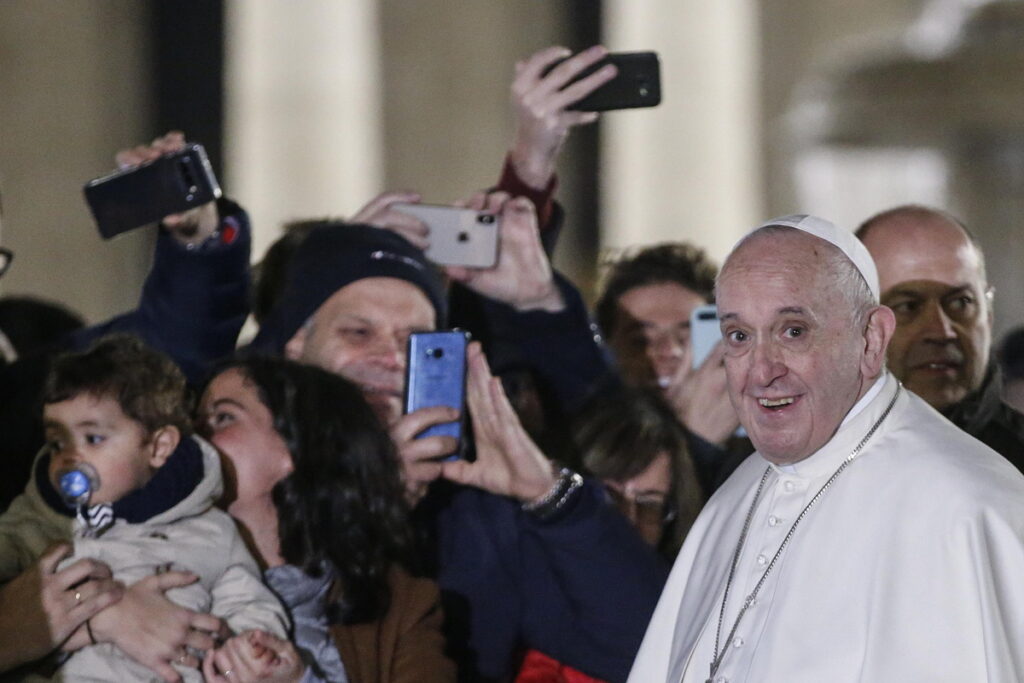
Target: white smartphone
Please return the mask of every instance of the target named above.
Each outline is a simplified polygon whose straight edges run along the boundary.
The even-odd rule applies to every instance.
[[[500,218],[494,214],[456,207],[424,204],[397,203],[392,206],[397,211],[413,216],[425,223],[429,229],[430,246],[424,252],[426,257],[435,263],[480,268],[493,268],[497,262]]]
[[[705,305],[697,308],[691,313],[690,322],[690,340],[692,352],[692,365],[694,369],[699,368],[717,343],[722,339],[721,335],[716,305]]]

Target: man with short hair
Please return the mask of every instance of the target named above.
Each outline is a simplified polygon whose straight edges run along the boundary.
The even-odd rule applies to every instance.
[[[720,352],[713,352],[699,368],[692,369],[690,318],[695,309],[711,302],[717,268],[701,249],[686,243],[668,242],[626,252],[609,262],[595,310],[595,317],[615,357],[622,376],[628,383],[657,393],[667,402],[686,432],[687,442],[705,497],[709,496],[751,450],[747,440],[734,438],[739,421],[728,399]]]
[[[708,504],[689,533],[629,677],[634,683],[728,681],[844,682],[863,681],[1024,681],[1024,478],[1000,456],[944,419],[885,370],[885,353],[896,324],[892,310],[878,304],[878,277],[869,253],[853,235],[813,216],[790,216],[770,221],[743,239],[726,260],[716,286],[730,396],[757,452],[742,464]]]
[[[994,289],[987,283],[984,256],[977,241],[959,220],[947,213],[923,206],[907,205],[882,212],[864,222],[856,233],[877,263],[881,290],[881,302],[895,312],[897,325],[887,356],[890,370],[907,387],[949,418],[952,422],[1003,455],[1020,470],[1024,471],[1024,417],[1002,401],[1002,376],[991,356]]]

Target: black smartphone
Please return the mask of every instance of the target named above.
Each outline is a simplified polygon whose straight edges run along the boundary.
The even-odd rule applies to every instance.
[[[568,108],[572,110],[596,112],[614,110],[657,106],[661,101],[660,62],[656,52],[630,52],[628,53],[610,53],[603,59],[590,66],[578,75],[570,84],[586,77],[608,64],[614,64],[618,72],[614,78]],[[561,61],[548,68],[548,72]]]
[[[85,185],[84,194],[101,235],[107,239],[124,232],[157,222],[168,215],[182,212],[221,197],[221,191],[203,146],[197,143],[190,143],[180,152],[164,155],[152,161],[93,180]]]
[[[423,254],[433,263],[481,268],[491,268],[496,265],[498,254],[500,217],[490,213],[470,209],[447,206],[409,203],[395,203],[392,209],[416,217],[428,226],[430,244]]]
[[[409,413],[421,408],[444,405],[457,409],[462,417],[465,411],[466,353],[470,335],[462,330],[414,333],[409,336],[406,370],[404,412]],[[458,449],[444,459],[454,459],[462,456],[463,450],[463,427],[464,421],[461,417],[455,421],[432,426],[420,433],[417,438],[439,435],[452,436],[459,441]]]

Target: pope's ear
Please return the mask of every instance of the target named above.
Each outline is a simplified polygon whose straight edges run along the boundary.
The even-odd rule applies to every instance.
[[[876,306],[868,314],[864,330],[864,354],[862,360],[862,370],[865,376],[870,378],[877,377],[884,367],[887,348],[895,331],[896,323],[893,311],[885,306]]]
[[[155,430],[151,436],[150,443],[151,448],[149,464],[154,468],[159,468],[164,464],[177,447],[180,441],[181,434],[178,428],[172,425],[166,425]]]

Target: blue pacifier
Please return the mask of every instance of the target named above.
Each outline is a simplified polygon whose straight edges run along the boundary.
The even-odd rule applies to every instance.
[[[98,472],[89,463],[80,463],[73,468],[64,470],[58,475],[60,493],[65,503],[72,508],[78,508],[87,507],[92,494],[98,490],[100,484]]]

